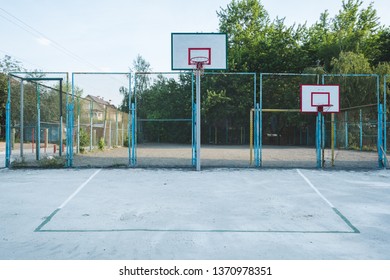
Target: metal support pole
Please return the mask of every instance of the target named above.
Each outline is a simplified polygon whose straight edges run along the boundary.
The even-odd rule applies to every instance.
[[[384,75],[384,98],[383,96],[384,102],[383,101],[384,107],[384,117],[383,115],[384,124],[383,131],[384,129],[383,138],[383,148],[385,155],[387,152],[387,77],[390,76],[390,75]],[[385,161],[385,165],[387,164]]]
[[[5,167],[10,167],[11,148],[13,145],[11,134],[11,108],[10,104],[11,100],[11,82],[9,77],[8,79],[8,93],[6,107],[6,152]]]
[[[63,107],[62,100],[62,80],[60,80],[60,89],[59,95],[60,95],[59,99],[60,111],[60,127],[59,136],[60,140],[59,145],[59,156],[62,156],[62,152],[63,142],[62,144],[63,138],[63,112],[62,105]],[[72,80],[73,80],[73,76],[72,75]],[[72,87],[73,85],[73,81],[72,82]],[[69,129],[68,127],[67,129]],[[69,165],[68,167],[70,167]]]
[[[80,152],[80,116],[78,113],[77,118],[77,148],[76,153],[79,154]]]
[[[325,167],[325,154],[324,156],[325,148],[325,119],[323,114],[320,115],[322,115],[321,118],[321,153],[322,151],[321,156],[322,156],[321,161],[321,167]]]
[[[377,141],[378,159],[378,163],[380,168],[385,166],[384,165],[382,148],[383,140],[382,134],[383,132],[383,121],[382,123],[383,115],[383,106],[384,105],[380,104],[378,106],[378,137]]]
[[[80,129],[81,131],[80,124],[80,99],[78,96],[77,101],[77,142],[76,153],[79,154],[80,152]]]
[[[259,102],[257,105],[257,110],[258,108],[257,115],[257,138],[259,139],[258,142],[258,161],[257,166],[260,167],[262,166],[262,133],[263,129],[262,124],[263,126],[262,117],[262,112],[263,106],[262,101],[263,103],[263,76],[264,75],[260,74],[260,82],[259,80],[260,85]]]
[[[335,144],[335,115],[333,112],[331,115],[331,165],[333,168],[334,164]]]
[[[10,167],[11,145],[10,124],[10,114],[11,108],[10,103],[11,102],[7,101],[6,106],[6,156],[5,167]]]
[[[89,150],[92,151],[94,143],[93,140],[93,102],[94,101],[90,100],[90,110],[89,114],[90,118],[90,146]]]
[[[196,170],[199,171],[201,170],[200,145],[201,147],[201,109],[200,111],[201,105],[201,91],[200,84],[201,86],[200,77],[200,70],[197,70],[196,73]]]
[[[348,149],[348,145],[349,147],[348,143],[349,139],[348,141],[348,113],[349,112],[345,111],[344,116],[345,116],[344,120],[345,124],[345,149]]]
[[[192,132],[191,130],[192,136],[192,166],[196,167],[196,104],[194,98],[194,75],[192,72],[191,77],[191,94],[192,114]]]
[[[135,166],[136,164],[136,157],[135,153],[136,145],[136,126],[135,109],[135,105],[133,102],[131,105],[131,116],[132,120],[131,127],[131,166]]]
[[[317,113],[316,122],[316,146],[317,164],[317,168],[321,168],[322,163],[321,154],[321,143],[322,137],[321,135],[322,129],[321,125],[322,121],[322,116],[321,112],[319,112]]]
[[[39,84],[36,85],[37,104],[37,121],[36,138],[36,160],[40,160],[40,91]]]
[[[21,85],[20,92],[21,90],[20,97],[20,157],[23,158],[23,154],[24,136],[24,83],[22,79],[21,81]]]
[[[359,139],[360,139],[359,143],[360,151],[362,151],[363,145],[363,130],[362,113],[362,109],[360,109],[359,112]]]
[[[254,164],[253,163],[253,135],[254,137],[253,132],[253,121],[254,117],[253,119],[254,110],[250,110],[250,140],[249,138],[250,146],[250,165]]]
[[[116,125],[115,130],[116,128],[115,135],[115,146],[118,147],[119,143],[118,135],[119,131],[118,116],[118,111],[116,108],[116,118],[115,123],[116,121]]]

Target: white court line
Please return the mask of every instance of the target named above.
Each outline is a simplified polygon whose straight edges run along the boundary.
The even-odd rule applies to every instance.
[[[298,173],[307,183],[325,202],[332,208],[335,208],[333,204],[323,196],[320,192],[310,181],[307,177],[303,175],[301,171],[298,169],[296,169]]]
[[[61,209],[67,205],[84,187],[99,173],[102,169],[100,169],[95,172],[81,185],[77,188],[75,192],[68,197],[57,209]]]

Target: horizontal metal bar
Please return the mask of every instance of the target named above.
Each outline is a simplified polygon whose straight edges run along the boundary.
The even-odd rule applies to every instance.
[[[377,74],[323,74],[323,77],[379,77],[379,75]]]
[[[205,72],[204,75],[257,75],[257,73],[253,72]]]
[[[170,122],[179,121],[177,122],[184,121],[192,121],[192,119],[137,119],[137,121],[141,121],[146,122],[148,121],[153,122],[157,122],[162,121],[160,122],[167,121],[172,121]]]
[[[262,112],[300,112],[300,109],[261,109]]]
[[[64,79],[62,78],[21,78],[22,80],[31,81],[61,81]]]
[[[129,72],[74,72],[71,74],[76,75],[84,75],[88,74],[95,75],[128,75],[132,73]]]
[[[303,73],[260,73],[261,76],[266,76],[264,75],[273,76],[316,76],[319,74]]]
[[[357,109],[369,107],[373,107],[375,106],[376,108],[377,104],[376,103],[374,104],[370,104],[358,106],[350,107],[341,109],[341,111],[344,111]]]
[[[182,72],[177,71],[173,72],[136,72],[131,74],[138,75],[173,75],[188,74],[192,74],[192,72]]]

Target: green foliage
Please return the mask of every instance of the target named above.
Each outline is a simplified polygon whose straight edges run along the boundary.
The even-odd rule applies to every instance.
[[[82,128],[81,127],[79,136],[80,142],[79,141],[80,147],[80,151],[83,152],[85,151],[85,147],[87,147],[90,143],[90,138],[86,130]]]
[[[161,120],[162,119],[190,119],[192,114],[191,101],[191,75],[184,74],[180,76],[178,81],[172,78],[168,78],[161,75],[156,76],[152,85],[137,92],[137,98],[138,118],[143,119]],[[161,141],[165,142],[188,143],[191,139],[187,136],[191,134],[191,128],[190,123],[176,122],[151,121],[151,122],[142,122],[143,132],[139,134],[138,140],[148,142],[156,142]],[[183,129],[188,130],[188,133],[183,133]]]
[[[124,140],[123,141],[123,146],[125,147],[129,147],[129,139],[128,135],[126,135]]]
[[[103,151],[105,147],[105,143],[104,138],[100,138],[98,142],[98,149],[102,151]]]

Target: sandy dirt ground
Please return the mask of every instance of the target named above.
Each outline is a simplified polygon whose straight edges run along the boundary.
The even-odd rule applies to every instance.
[[[159,144],[143,144],[137,146],[137,160],[136,167],[146,168],[150,167],[189,168],[194,168],[192,157],[191,145]],[[274,146],[263,146],[261,166],[265,168],[316,168],[316,156],[314,147]],[[248,146],[226,146],[202,145],[201,150],[201,167],[206,168],[226,167],[235,168],[249,168],[254,167],[254,156],[250,157],[251,152]],[[113,168],[118,167],[129,167],[129,149],[124,147],[118,147],[114,148],[108,148],[102,151],[97,149],[83,153],[74,153],[73,162],[73,167],[107,167]],[[331,152],[328,148],[324,153],[325,161],[325,168],[338,169],[344,170],[349,169],[369,169],[373,170],[379,168],[378,157],[377,152],[372,152],[348,150],[335,150],[334,157],[335,159],[333,167],[331,160]],[[20,150],[17,145],[12,152],[12,161],[18,163],[23,162],[22,167],[50,167],[51,163],[46,161],[42,163],[36,160],[36,149],[30,144],[24,144],[24,156],[23,160],[20,156]],[[58,150],[54,154],[54,148],[52,145],[44,149],[43,146],[40,150],[40,159],[44,160],[51,157],[59,155]],[[0,145],[0,166],[5,167],[5,148]],[[55,167],[65,165],[66,157],[66,150],[64,147],[62,159],[57,161]]]

